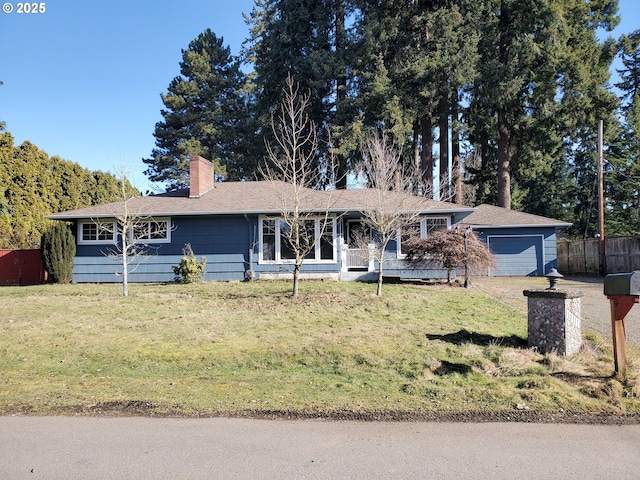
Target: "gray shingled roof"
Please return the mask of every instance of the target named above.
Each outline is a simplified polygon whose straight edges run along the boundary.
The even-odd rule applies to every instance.
[[[476,207],[474,212],[464,218],[461,223],[465,225],[489,227],[521,227],[525,226],[554,227],[558,228],[567,227],[573,224],[545,217],[485,204]]]
[[[128,211],[137,215],[156,216],[216,215],[250,213],[255,214],[277,214],[283,210],[283,198],[287,197],[286,192],[294,187],[283,182],[260,181],[256,182],[220,182],[199,198],[189,198],[188,190],[133,198],[126,205]],[[302,200],[302,209],[309,212],[327,210],[338,213],[367,210],[378,206],[377,191],[372,189],[363,189],[328,191],[304,189]],[[451,213],[458,212],[473,211],[472,208],[459,206],[451,203],[434,201],[411,195],[397,194],[390,201],[396,205],[403,205],[407,210],[418,209],[425,212]],[[104,218],[124,214],[124,202],[117,202],[53,214],[46,218],[58,220],[70,220],[88,218]]]

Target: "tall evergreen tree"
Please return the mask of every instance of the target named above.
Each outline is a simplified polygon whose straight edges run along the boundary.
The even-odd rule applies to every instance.
[[[537,0],[533,2],[520,0],[487,0],[483,5],[478,77],[472,88],[468,117],[470,138],[482,158],[482,167],[475,177],[479,201],[493,201],[507,208],[523,208],[533,213],[568,218],[566,213],[576,202],[570,197],[587,193],[573,187],[581,174],[580,152],[594,151],[593,133],[597,128],[597,118],[611,119],[615,108],[615,98],[606,90],[612,58],[611,41],[600,42],[595,32],[599,29],[610,30],[616,23],[617,0],[594,2],[582,0]]]
[[[491,160],[495,157],[497,182],[496,203],[504,208],[511,208],[511,177],[514,134],[519,130],[526,128],[532,110],[539,106],[533,104],[534,94],[541,101],[548,102],[548,98],[541,99],[537,94],[538,82],[548,83],[547,79],[535,78],[543,72],[549,72],[544,67],[549,60],[547,44],[553,40],[548,29],[543,27],[553,24],[552,12],[548,1],[540,0],[533,2],[521,0],[488,0],[482,5],[481,37],[479,48],[478,76],[473,87],[471,111],[474,115],[471,128],[473,141],[478,144],[483,156],[491,156],[483,160],[483,167],[489,167]]]
[[[383,3],[361,0],[357,28],[359,44],[358,58],[355,62],[360,95],[359,110],[364,112],[363,127],[383,126],[406,144],[413,144],[411,167],[422,172],[423,190],[433,192],[433,165],[434,128],[439,127],[440,177],[448,177],[451,162],[448,145],[452,113],[458,104],[460,89],[473,78],[475,63],[477,36],[473,27],[471,4],[465,0],[437,0],[408,2],[392,1]],[[442,193],[448,198],[448,193],[445,188]]]
[[[607,170],[605,174],[605,187],[607,207],[605,218],[605,232],[607,236],[619,236],[638,235],[640,231],[640,146],[639,142],[640,126],[640,29],[628,35],[623,35],[618,42],[619,53],[622,63],[622,68],[617,70],[620,81],[614,85],[620,90],[621,112],[619,116],[621,122],[612,135],[608,135]]]
[[[598,2],[587,2],[583,0],[560,1],[554,0],[554,6],[561,19],[558,37],[560,47],[560,68],[558,72],[557,97],[560,104],[557,116],[560,133],[564,141],[565,162],[573,170],[574,186],[566,200],[568,215],[561,219],[573,222],[570,234],[581,237],[592,237],[597,231],[597,165],[598,125],[601,119],[604,123],[604,137],[605,156],[612,161],[616,153],[613,147],[620,132],[616,113],[619,102],[610,87],[610,68],[616,53],[616,42],[611,38],[600,41],[598,30],[610,31],[617,25],[617,0],[605,0]]]
[[[223,41],[208,28],[190,43],[187,50],[183,50],[179,76],[175,77],[169,85],[167,93],[161,95],[165,108],[161,112],[164,120],[157,123],[155,129],[156,147],[149,158],[142,160],[148,167],[145,173],[153,182],[165,182],[168,191],[188,186],[188,154],[201,155],[214,162],[218,173],[236,179],[253,176],[255,169],[255,159],[248,157],[246,146],[240,143],[243,139],[250,141],[251,137],[245,129],[248,121],[247,98],[243,90],[245,78],[240,69],[240,62],[230,54],[229,48],[223,45]]]
[[[26,141],[15,147],[13,136],[8,132],[2,132],[0,136],[0,248],[9,248],[18,249],[39,247],[42,235],[52,223],[44,218],[47,214],[113,201],[119,198],[114,194],[119,188],[118,180],[112,175],[102,172],[91,172],[81,167],[77,163],[50,156],[30,142]],[[140,194],[126,181],[125,187],[129,193]]]
[[[39,149],[28,140],[19,146],[13,148],[12,154],[2,166],[5,170],[6,185],[2,185],[4,192],[4,197],[11,208],[10,230],[7,235],[8,248],[39,248],[42,233],[46,226],[45,213],[49,213],[49,208],[55,195],[50,186],[49,172],[47,171],[48,155]]]
[[[621,60],[623,68],[616,70],[621,80],[615,86],[623,92],[622,96],[622,100],[628,102],[627,105],[633,104],[635,99],[640,92],[640,28],[628,35],[623,35],[620,39],[618,45]]]
[[[256,98],[255,113],[260,125],[260,135],[269,143],[274,143],[270,127],[272,114],[282,102],[284,86],[290,75],[302,91],[309,91],[311,95],[308,113],[311,121],[317,126],[319,139],[318,158],[319,168],[323,168],[330,153],[336,154],[340,159],[334,180],[339,188],[346,186],[346,175],[348,168],[347,153],[350,149],[342,143],[347,138],[342,129],[347,106],[348,68],[346,56],[348,39],[345,19],[352,6],[345,0],[257,0],[253,10],[246,20],[250,28],[250,35],[244,51],[245,59],[254,64],[253,78]],[[328,131],[335,128],[337,134],[331,137]]]

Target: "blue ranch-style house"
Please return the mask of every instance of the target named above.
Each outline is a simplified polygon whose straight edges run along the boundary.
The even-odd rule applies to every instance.
[[[207,258],[204,280],[231,281],[290,277],[293,268],[292,253],[282,238],[282,192],[291,187],[284,183],[267,181],[251,182],[214,182],[213,164],[202,157],[191,156],[189,190],[133,198],[127,202],[118,202],[54,214],[46,218],[73,223],[77,244],[73,281],[80,283],[120,283],[120,265],[108,256],[118,241],[116,218],[126,210],[136,217],[135,238],[151,255],[138,258],[140,265],[131,265],[129,282],[169,282],[175,280],[172,267],[179,264],[186,244],[190,244],[196,256]],[[496,255],[497,267],[489,272],[474,272],[492,275],[543,275],[556,265],[556,229],[571,225],[555,220],[487,205],[472,208],[408,195],[407,201],[419,205],[421,216],[414,229],[423,237],[436,228],[473,228]],[[375,279],[376,265],[369,251],[354,239],[370,234],[362,224],[362,213],[376,206],[375,190],[369,189],[342,190],[329,192],[307,189],[302,197],[301,210],[317,214],[314,227],[319,239],[314,250],[304,259],[300,278],[326,278],[340,280]],[[407,236],[398,231],[398,238],[388,244],[384,268],[385,274],[406,279],[432,279],[445,277],[447,272],[436,270],[419,270],[411,268],[403,262],[402,241]],[[321,225],[328,210],[330,220],[323,232]]]

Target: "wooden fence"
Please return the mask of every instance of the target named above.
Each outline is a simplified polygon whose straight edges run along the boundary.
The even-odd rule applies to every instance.
[[[31,250],[0,250],[0,285],[34,285],[46,282],[46,273],[41,260],[41,252],[38,248]]]
[[[598,274],[600,262],[600,244],[599,239],[588,239],[584,240],[559,240],[557,244],[558,269],[561,273],[574,274]],[[640,270],[640,237],[622,237],[618,238],[606,238],[604,242],[605,260],[605,274],[628,272]]]

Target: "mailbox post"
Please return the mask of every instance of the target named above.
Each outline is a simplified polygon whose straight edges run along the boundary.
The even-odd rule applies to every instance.
[[[615,368],[615,372],[623,377],[626,376],[626,337],[624,319],[635,303],[640,303],[640,271],[635,271],[630,273],[610,274],[605,277],[604,288],[604,293],[610,301],[611,313],[612,334]]]

